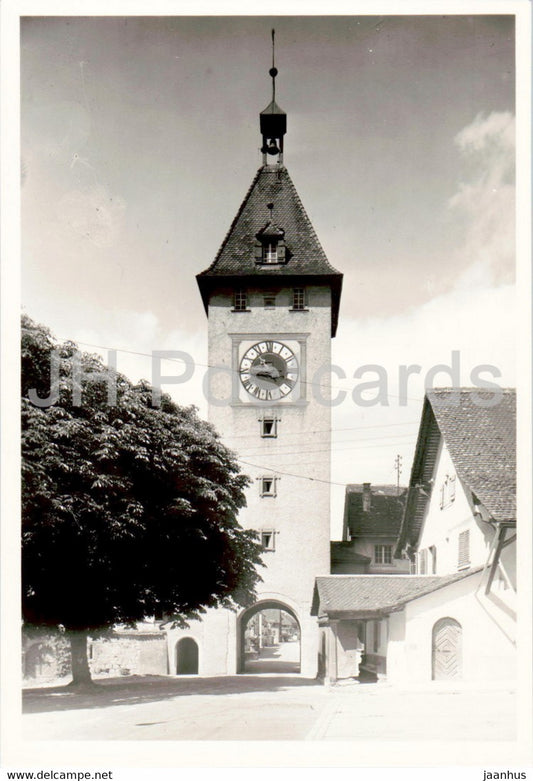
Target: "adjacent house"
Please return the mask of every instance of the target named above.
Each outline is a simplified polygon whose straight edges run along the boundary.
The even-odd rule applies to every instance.
[[[351,484],[346,485],[343,525],[343,541],[331,543],[331,574],[370,574],[409,572],[409,561],[396,556],[396,546],[405,505],[406,489],[390,485],[381,485],[373,486],[369,483]]]
[[[469,389],[439,389],[426,393],[405,510],[394,555],[408,557],[415,569],[414,575],[341,575],[317,578],[312,611],[320,619],[322,670],[328,680],[356,674],[358,659],[389,680],[402,683],[451,678],[478,680],[513,678],[515,672],[516,638],[516,418],[514,390],[504,390],[496,396]]]

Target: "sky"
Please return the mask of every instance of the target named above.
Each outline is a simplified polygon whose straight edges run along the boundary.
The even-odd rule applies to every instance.
[[[332,410],[332,537],[339,539],[345,483],[396,483],[395,457],[402,456],[401,485],[408,482],[427,374],[434,367],[433,385],[473,384],[472,371],[485,364],[495,367],[481,376],[502,386],[515,385],[516,323],[514,221],[514,156],[515,134],[514,21],[512,16],[388,16],[180,17],[27,17],[21,24],[22,210],[22,305],[25,312],[57,335],[106,356],[106,348],[118,348],[118,368],[134,380],[151,378],[151,350],[175,349],[192,355],[196,368],[190,382],[165,388],[179,403],[194,403],[207,415],[200,385],[207,366],[207,323],[194,276],[211,263],[261,162],[258,114],[270,102],[271,29],[276,28],[277,101],[289,115],[284,161],[331,264],[345,275],[338,333],[333,342],[333,393],[346,395]],[[296,454],[294,469],[306,483],[305,468],[326,453]],[[415,366],[406,393],[398,386],[401,366]],[[361,382],[381,382],[361,394]],[[459,365],[457,377],[441,367]],[[170,375],[181,368],[165,364]]]

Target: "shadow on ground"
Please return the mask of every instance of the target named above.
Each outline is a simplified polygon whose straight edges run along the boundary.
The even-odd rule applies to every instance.
[[[32,713],[109,707],[120,705],[131,705],[166,700],[181,696],[200,695],[227,695],[254,692],[270,692],[298,687],[320,686],[318,680],[293,676],[264,676],[243,675],[237,676],[202,678],[193,677],[173,678],[154,676],[132,676],[127,679],[121,678],[109,678],[96,681],[97,686],[88,691],[79,691],[63,686],[26,689],[23,693],[23,713]]]

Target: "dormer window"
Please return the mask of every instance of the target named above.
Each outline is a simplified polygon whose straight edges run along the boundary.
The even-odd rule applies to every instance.
[[[255,257],[257,263],[267,265],[286,263],[285,231],[276,224],[273,219],[273,213],[274,205],[270,202],[267,206],[270,212],[270,218],[263,228],[256,235]]]
[[[260,237],[257,242],[256,247],[256,263],[267,265],[286,263],[286,246],[283,238],[269,237]]]
[[[263,262],[268,263],[278,263],[278,247],[277,242],[269,242],[263,246]]]

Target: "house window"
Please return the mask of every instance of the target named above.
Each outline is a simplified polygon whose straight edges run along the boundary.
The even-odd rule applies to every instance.
[[[423,575],[427,574],[427,549],[422,549],[424,550],[419,551],[418,558],[418,573]]]
[[[278,263],[278,246],[277,242],[268,242],[263,245],[263,263]]]
[[[274,530],[261,530],[261,543],[263,550],[268,551],[273,551],[275,548],[275,534]]]
[[[376,564],[392,564],[392,545],[374,545],[374,560]]]
[[[293,288],[293,303],[292,310],[306,310],[305,293],[305,288]]]
[[[261,437],[266,438],[277,438],[277,418],[264,418],[260,420],[261,432]]]
[[[276,496],[276,477],[259,477],[260,492],[260,496],[265,497],[272,496],[272,497]]]
[[[263,297],[264,301],[264,308],[269,309],[275,308],[276,298],[275,294],[271,293],[265,293]]]
[[[435,546],[431,546],[430,545],[429,550],[431,557],[431,573],[436,575],[437,571],[437,550]]]
[[[470,553],[469,534],[469,530],[465,530],[459,534],[458,539],[458,570],[469,566],[470,562]]]
[[[452,504],[455,499],[456,491],[456,476],[451,476],[447,475],[441,487],[441,497],[440,505],[441,509],[445,509],[447,507]]]
[[[244,289],[239,289],[234,292],[234,311],[247,311],[247,291]]]
[[[378,653],[381,641],[381,621],[374,621],[373,644],[373,649],[374,653]]]

